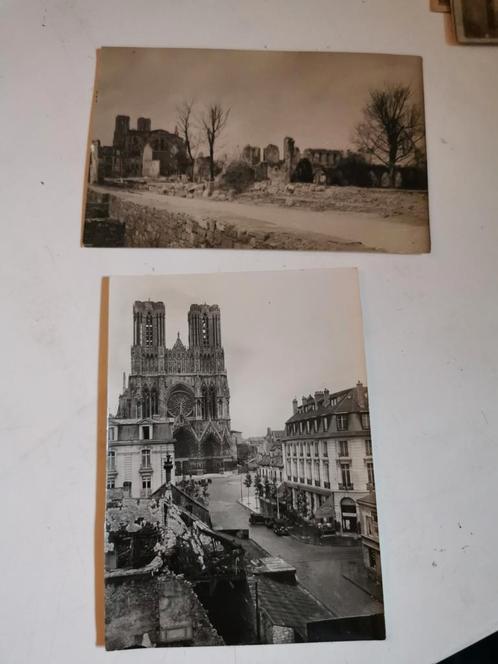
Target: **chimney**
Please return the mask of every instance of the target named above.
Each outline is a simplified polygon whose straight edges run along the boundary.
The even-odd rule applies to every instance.
[[[356,396],[357,402],[360,408],[365,408],[366,406],[366,389],[360,381],[358,381],[355,390],[356,388]]]
[[[297,413],[298,403],[297,399],[295,397],[292,402],[293,410],[293,414],[295,414]]]

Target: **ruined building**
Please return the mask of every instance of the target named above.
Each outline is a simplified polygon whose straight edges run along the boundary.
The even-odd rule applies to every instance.
[[[202,474],[232,468],[236,457],[234,440],[230,430],[229,391],[221,334],[220,310],[218,305],[192,304],[188,313],[189,340],[187,348],[178,335],[172,348],[166,348],[166,309],[163,302],[137,301],[133,307],[133,344],[131,348],[131,373],[120,397],[117,414],[109,419],[109,431],[108,488],[127,486],[129,495],[146,497],[164,482],[163,463],[167,454],[174,458],[174,475]]]
[[[92,142],[90,154],[89,179],[91,183],[102,181],[106,177],[112,178],[119,177],[151,177],[177,175],[187,172],[189,163],[184,142],[178,134],[161,129],[152,129],[150,118],[137,118],[137,129],[130,128],[130,117],[125,115],[117,115],[115,119],[115,126],[112,146],[102,146],[98,140]]]

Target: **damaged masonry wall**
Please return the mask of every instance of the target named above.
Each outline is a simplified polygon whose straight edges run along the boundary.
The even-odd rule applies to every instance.
[[[146,500],[123,499],[120,503],[108,505],[106,519],[106,564],[105,587],[106,622],[106,648],[110,650],[131,648],[176,645],[192,646],[221,645],[225,643],[211,623],[188,578],[196,578],[213,571],[213,560],[233,560],[232,554],[206,525],[172,502],[170,495],[166,494],[165,498]],[[138,543],[141,555],[150,543],[142,536],[151,532],[153,548],[149,548],[151,561],[139,568],[121,566],[120,561],[131,561],[135,559],[132,554],[126,557],[127,549]]]

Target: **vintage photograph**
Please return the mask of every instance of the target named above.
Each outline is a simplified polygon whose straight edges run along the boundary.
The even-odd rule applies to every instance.
[[[454,17],[457,40],[462,43],[479,43],[498,44],[498,0],[452,0],[452,8]]]
[[[362,251],[412,254],[430,252],[422,60],[413,56],[340,53],[173,49],[104,48],[99,50],[90,132],[82,243],[89,247],[166,247]]]
[[[364,356],[358,280],[355,269],[110,278],[109,308],[107,484],[105,522],[105,638],[107,650],[155,647],[297,643],[385,638],[381,564],[369,399]]]

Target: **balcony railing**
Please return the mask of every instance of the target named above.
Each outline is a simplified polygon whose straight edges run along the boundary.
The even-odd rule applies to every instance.
[[[353,490],[354,488],[353,484],[351,483],[339,483],[338,488],[339,486],[339,490]]]

